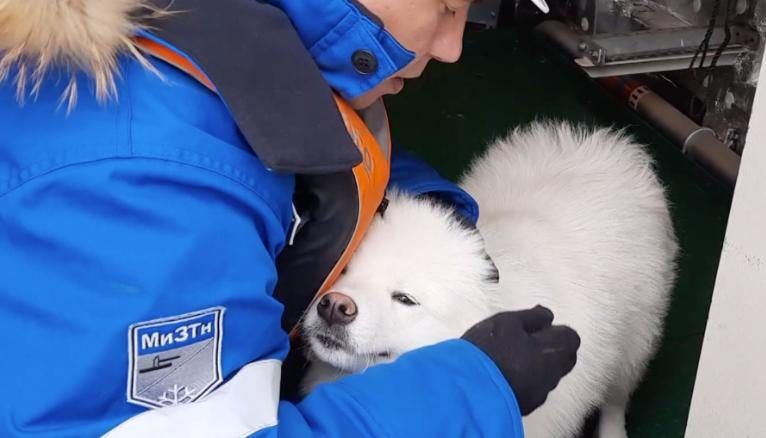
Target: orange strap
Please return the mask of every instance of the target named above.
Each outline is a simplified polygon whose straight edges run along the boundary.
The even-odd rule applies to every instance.
[[[356,111],[344,100],[334,93],[335,101],[349,133],[362,155],[363,161],[352,169],[357,186],[359,210],[355,228],[351,240],[315,295],[314,300],[328,292],[360,244],[363,237],[373,220],[384,197],[390,174],[390,166],[391,144],[380,145],[374,135]],[[198,68],[188,59],[167,46],[145,37],[138,37],[134,40],[145,51],[189,74],[210,90],[216,93],[216,88],[206,74]],[[295,328],[291,333],[292,337],[298,332]]]
[[[192,76],[202,84],[212,91],[216,92],[216,88],[209,78],[189,60],[175,51],[155,41],[145,37],[136,37],[134,40],[142,49],[156,57],[165,61]]]
[[[337,279],[340,273],[348,263],[351,257],[358,247],[364,234],[371,224],[385,195],[390,173],[390,165],[389,160],[391,144],[381,146],[386,148],[385,152],[365,123],[348,103],[336,96],[336,102],[346,125],[347,129],[363,156],[363,161],[353,169],[358,189],[359,201],[359,211],[356,228],[352,238],[342,256],[317,293],[317,298],[327,292]]]

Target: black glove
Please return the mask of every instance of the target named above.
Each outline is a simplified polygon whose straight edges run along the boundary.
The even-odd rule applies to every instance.
[[[561,378],[571,371],[575,364],[577,351],[580,345],[580,338],[573,329],[563,326],[552,326],[553,313],[542,305],[529,310],[499,313],[476,324],[465,333],[462,338],[472,343],[485,352],[496,364],[512,388],[519,404],[522,415],[527,415],[543,404],[551,390],[557,386]]]

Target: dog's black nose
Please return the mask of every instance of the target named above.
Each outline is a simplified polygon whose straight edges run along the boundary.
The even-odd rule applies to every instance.
[[[321,298],[317,306],[317,310],[320,317],[329,325],[337,324],[342,325],[348,324],[354,320],[357,314],[357,307],[354,301],[346,295],[336,292],[330,292]]]

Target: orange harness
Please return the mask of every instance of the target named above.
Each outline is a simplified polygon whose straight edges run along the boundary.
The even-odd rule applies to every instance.
[[[358,198],[358,211],[355,228],[344,250],[314,295],[314,300],[328,292],[358,247],[382,202],[389,179],[391,147],[388,130],[388,121],[384,120],[382,144],[371,131],[360,115],[344,100],[335,93],[334,98],[349,134],[360,151],[363,158],[361,163],[351,169],[355,180]],[[169,47],[145,37],[136,37],[135,41],[143,50],[185,72],[212,91],[216,93],[216,88],[207,75],[186,58]],[[291,336],[296,336],[297,326],[291,332]]]

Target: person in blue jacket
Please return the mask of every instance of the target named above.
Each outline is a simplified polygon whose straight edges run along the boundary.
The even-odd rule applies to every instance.
[[[545,307],[499,314],[474,326],[462,337],[411,352],[395,362],[320,387],[303,400],[291,401],[280,395],[281,366],[291,348],[288,333],[301,309],[301,283],[320,256],[350,232],[343,213],[359,206],[339,204],[350,170],[362,161],[332,98],[339,96],[362,114],[387,94],[398,92],[406,78],[419,76],[429,60],[456,62],[470,3],[466,0],[165,0],[69,0],[53,2],[10,0],[0,3],[0,376],[0,437],[95,436],[419,436],[523,436],[521,418],[536,408],[574,365],[580,338],[568,327],[552,325],[553,316]],[[451,202],[474,223],[478,212],[471,197],[414,158],[394,150],[389,184]]]

